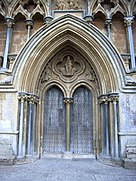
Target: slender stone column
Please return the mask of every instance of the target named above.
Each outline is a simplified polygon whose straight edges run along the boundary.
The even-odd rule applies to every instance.
[[[33,132],[32,128],[33,114],[33,97],[31,96],[28,97],[29,101],[29,111],[28,126],[28,138],[27,147],[27,151],[28,155],[32,153],[32,130]]]
[[[118,136],[118,120],[117,105],[118,97],[113,97],[113,103],[114,117],[114,158],[118,159],[119,157],[119,151]]]
[[[109,99],[109,121],[110,135],[110,143],[111,157],[114,158],[114,119],[113,108],[113,104],[111,96]]]
[[[27,32],[27,41],[28,41],[31,35],[31,30],[33,27],[34,23],[32,19],[28,18],[27,20],[26,18],[25,24],[26,22]]]
[[[5,17],[7,27],[6,36],[6,43],[4,53],[4,57],[3,64],[2,68],[5,69],[7,69],[8,58],[8,54],[9,50],[11,37],[12,29],[14,22],[15,21],[11,18],[7,17],[6,19]]]
[[[84,19],[89,25],[93,23],[93,16],[91,11],[90,10],[90,0],[87,0],[86,4],[87,2],[87,13],[85,17],[84,18]]]
[[[132,24],[134,20],[134,17],[133,16],[129,16],[124,18],[124,22],[127,28],[128,38],[129,44],[129,48],[131,56],[131,69],[136,69],[135,53],[134,50],[134,43],[132,29]]]
[[[19,131],[19,146],[18,153],[18,157],[22,157],[26,154],[23,152],[23,133],[24,129],[23,131],[24,121],[24,102],[26,98],[26,95],[25,94],[21,94],[18,98],[20,102],[20,116]]]
[[[26,154],[26,150],[27,140],[27,131],[28,125],[27,127],[28,121],[28,105],[27,96],[24,103],[24,118],[23,131],[23,146],[22,144],[23,148],[23,156],[27,155]]]
[[[110,41],[111,39],[111,29],[112,19],[110,18],[107,19],[106,18],[104,23],[107,29],[107,36]]]
[[[71,98],[65,98],[64,101],[66,105],[66,151],[70,152],[68,151],[70,151],[70,104],[73,102]]]
[[[48,25],[50,24],[53,19],[52,15],[51,4],[51,0],[49,0],[47,4],[47,17],[46,15],[43,19],[45,24]]]
[[[102,148],[103,156],[109,157],[109,114],[108,105],[109,107],[108,102],[108,97],[106,96],[102,96],[99,101],[100,105],[101,103],[102,119]]]

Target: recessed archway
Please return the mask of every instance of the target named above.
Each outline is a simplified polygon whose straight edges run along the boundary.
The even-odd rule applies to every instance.
[[[13,68],[13,71],[15,76],[13,81],[18,85],[17,90],[35,94],[39,97],[38,112],[37,110],[38,115],[36,120],[37,128],[36,134],[37,138],[37,147],[38,153],[41,152],[41,138],[43,135],[43,117],[44,113],[43,98],[43,93],[52,85],[56,85],[61,88],[65,97],[66,98],[70,99],[77,88],[84,85],[92,90],[93,100],[93,117],[95,124],[93,128],[95,133],[94,135],[96,152],[99,154],[102,148],[108,155],[110,137],[109,135],[108,114],[108,107],[104,105],[103,116],[106,110],[106,116],[101,117],[100,111],[100,107],[98,104],[98,98],[101,97],[101,103],[104,103],[109,104],[109,100],[113,101],[112,96],[116,96],[116,94],[124,85],[120,83],[124,81],[124,64],[118,52],[104,35],[102,35],[96,27],[87,25],[84,21],[70,15],[65,16],[53,21],[48,27],[44,26],[34,35],[30,39],[22,50],[20,54],[17,58]],[[67,62],[73,63],[72,64],[71,72],[67,72],[66,66]],[[103,125],[106,125],[107,135],[101,133],[105,131]],[[109,137],[107,141],[105,136]]]

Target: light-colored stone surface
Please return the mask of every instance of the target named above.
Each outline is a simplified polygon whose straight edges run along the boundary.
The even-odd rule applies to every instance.
[[[36,181],[72,181],[124,181],[136,181],[136,174],[135,170],[128,170],[120,167],[106,165],[98,161],[89,159],[70,160],[60,159],[46,159],[48,158],[44,159],[37,160],[33,163],[24,164],[20,165],[8,166],[1,166],[0,169],[0,176],[1,180],[6,181],[27,181],[31,180]]]

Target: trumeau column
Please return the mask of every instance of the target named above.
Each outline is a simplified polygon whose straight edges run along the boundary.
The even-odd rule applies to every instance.
[[[110,41],[111,39],[111,29],[112,19],[110,18],[107,19],[106,18],[104,23],[107,29],[107,36],[109,39]]]
[[[70,98],[65,98],[64,101],[66,105],[66,151],[68,151],[69,153],[70,149],[70,104],[74,101]]]
[[[8,55],[10,44],[11,38],[12,28],[14,24],[14,20],[11,18],[7,17],[6,19],[5,17],[7,27],[6,36],[6,43],[4,53],[4,57],[3,64],[2,68],[5,69],[7,69],[8,59]]]
[[[132,29],[132,24],[134,20],[134,17],[133,16],[129,16],[124,18],[124,22],[127,28],[128,35],[129,47],[131,58],[131,69],[136,69],[135,55],[134,48],[134,43]]]
[[[32,19],[26,19],[25,24],[26,22],[27,32],[27,41],[28,41],[31,35],[31,30],[33,27],[34,23]]]

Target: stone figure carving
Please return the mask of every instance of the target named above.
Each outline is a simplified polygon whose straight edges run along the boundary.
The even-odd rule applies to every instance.
[[[63,68],[60,69],[63,75],[66,76],[73,76],[76,70],[77,69],[73,67],[73,63],[70,57],[71,56],[67,56],[66,62]]]
[[[57,0],[56,7],[57,10],[61,10],[65,9],[65,4],[64,0]]]
[[[68,0],[68,8],[70,9],[74,9],[75,10],[79,9],[79,4],[78,0]]]

